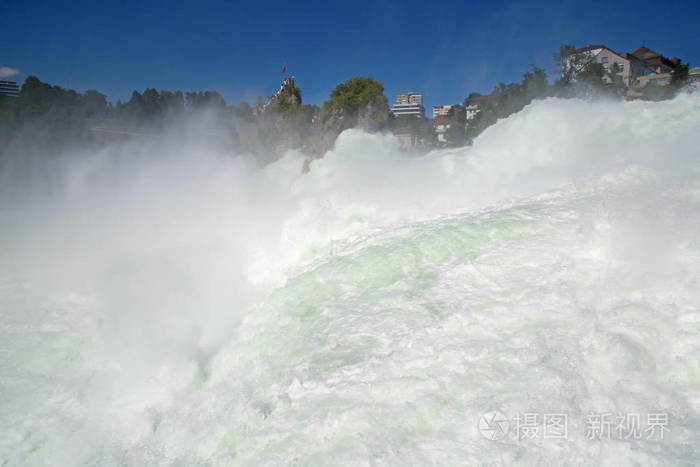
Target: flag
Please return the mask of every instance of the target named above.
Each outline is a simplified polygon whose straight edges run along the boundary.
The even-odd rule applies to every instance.
[[[286,62],[283,66],[283,73],[286,73]]]

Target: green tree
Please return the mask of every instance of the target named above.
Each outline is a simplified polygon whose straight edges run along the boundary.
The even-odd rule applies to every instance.
[[[89,90],[83,95],[72,90],[42,82],[35,76],[29,76],[23,84],[18,97],[4,103],[0,119],[0,147],[14,143],[35,152],[60,150],[74,144],[91,142],[89,131],[89,121],[106,116],[109,107],[106,102],[105,96],[94,90]]]
[[[297,112],[301,109],[302,101],[302,92],[300,88],[295,85],[290,83],[283,88],[281,92],[272,98],[268,110],[282,114],[293,114]]]
[[[159,98],[161,109],[164,114],[173,116],[181,114],[184,110],[184,97],[182,91],[177,91],[173,92],[161,89]]]
[[[678,90],[687,84],[689,77],[689,63],[683,64],[679,62],[674,68],[671,74],[671,78],[670,85],[674,90]]]
[[[147,113],[145,103],[142,95],[138,91],[134,90],[130,99],[124,106],[124,113],[120,116],[140,125],[147,117]]]
[[[217,91],[207,91],[203,92],[187,92],[185,95],[186,105],[189,110],[222,109],[226,107],[226,103],[223,97]]]
[[[283,89],[270,99],[267,107],[259,106],[255,124],[261,145],[263,150],[257,153],[260,160],[264,163],[274,160],[280,156],[288,149],[298,149],[308,145],[308,141],[313,137],[313,129],[314,121],[318,115],[318,106],[308,105],[302,105],[302,90],[290,81],[286,83]]]
[[[549,85],[547,77],[547,73],[542,69],[534,65],[531,65],[532,70],[525,73],[521,84],[523,95],[525,99],[529,104],[533,99],[546,97],[549,93]]]
[[[555,67],[560,76],[553,86],[550,94],[565,98],[574,97],[589,97],[601,94],[619,97],[626,95],[627,87],[621,74],[622,68],[617,64],[608,67],[596,60],[595,56],[590,51],[578,49],[571,45],[562,45],[553,56]]]
[[[384,94],[384,88],[381,83],[370,78],[364,78],[356,77],[338,85],[332,92],[329,100],[324,102],[321,113],[321,121],[325,124],[329,124],[338,132],[351,127],[360,127],[370,131],[375,131],[386,127],[389,116],[388,100]]]
[[[564,84],[568,84],[574,82],[578,73],[582,71],[586,65],[592,61],[592,56],[586,52],[580,52],[575,46],[568,44],[560,46],[559,50],[553,54],[553,59],[555,64],[555,68],[560,77],[559,81]]]
[[[594,62],[590,62],[581,69],[576,76],[576,82],[584,84],[597,89],[602,89],[605,84],[603,79],[606,75],[606,71],[602,63]]]
[[[146,118],[149,122],[154,122],[161,119],[163,113],[161,107],[160,94],[155,89],[151,88],[147,88],[144,92],[142,96],[143,102],[143,108],[144,114]]]
[[[461,146],[465,144],[466,140],[465,128],[466,124],[466,112],[464,107],[460,105],[453,105],[448,112],[447,116],[450,121],[450,124],[445,135],[447,141],[450,146],[455,147]]]
[[[253,108],[246,102],[242,102],[237,106],[232,106],[233,114],[237,117],[246,121],[253,121],[254,115]]]
[[[83,100],[83,115],[88,118],[105,118],[108,108],[106,96],[95,90],[88,90],[84,93]]]
[[[391,114],[387,122],[387,127],[395,134],[409,134],[416,137],[420,144],[427,146],[431,146],[436,143],[437,136],[431,120],[415,115],[407,115],[393,116]]]
[[[465,106],[478,101],[479,112],[474,119],[470,121],[467,130],[467,137],[473,139],[489,126],[495,123],[498,119],[505,118],[512,114],[520,111],[533,100],[551,95],[552,91],[547,81],[547,76],[544,70],[532,65],[532,70],[525,73],[520,84],[516,83],[499,83],[489,95],[483,97],[473,92],[464,102]]]
[[[651,101],[659,101],[669,99],[673,97],[674,91],[672,87],[668,85],[662,85],[652,81],[648,83],[642,88],[641,99]]]

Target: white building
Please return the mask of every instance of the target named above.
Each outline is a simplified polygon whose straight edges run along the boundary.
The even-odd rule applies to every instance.
[[[417,93],[407,93],[405,94],[399,94],[396,99],[396,103],[392,107],[391,111],[395,116],[410,115],[416,115],[420,117],[425,117],[425,110],[422,104],[422,95]]]
[[[439,115],[433,120],[433,124],[437,137],[438,143],[443,145],[447,143],[446,134],[452,123],[449,118],[445,115]]]
[[[488,99],[488,96],[484,96],[476,93],[472,93],[464,102],[465,112],[465,116],[467,124],[469,126],[469,121],[473,120],[476,116],[481,110],[481,105],[484,100]]]
[[[438,106],[433,106],[433,119],[435,119],[438,117],[443,116],[447,116],[449,112],[449,110],[454,106],[452,105],[440,105]]]
[[[574,64],[570,58],[567,58],[566,63],[567,69],[573,66],[579,68],[574,70],[574,76],[584,68],[587,63],[596,62],[602,64],[605,71],[609,73],[616,68],[617,70],[615,74],[619,76],[627,87],[633,85],[638,77],[647,75],[652,72],[644,61],[631,54],[625,53],[618,53],[610,49],[603,45],[590,45],[577,50],[574,54],[586,58]],[[611,83],[611,79],[607,76],[603,76],[603,80],[607,83]]]
[[[6,80],[0,80],[0,96],[16,97],[19,96],[20,90],[19,86],[18,86],[17,82]]]
[[[659,85],[667,85],[671,83],[672,79],[672,73],[667,72],[665,73],[654,73],[647,75],[638,77],[635,82],[635,86],[639,91],[650,83],[655,83]],[[700,68],[690,69],[688,73],[688,80],[691,82],[700,82]]]
[[[480,110],[479,104],[477,103],[469,103],[465,105],[466,117],[466,121],[470,121],[470,120],[474,119]]]

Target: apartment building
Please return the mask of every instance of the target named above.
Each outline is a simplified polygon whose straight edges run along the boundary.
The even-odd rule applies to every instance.
[[[4,96],[15,97],[19,96],[20,89],[17,82],[5,80],[0,80],[0,96]]]
[[[454,106],[452,105],[441,105],[437,106],[433,106],[433,118],[434,120],[441,116],[447,116],[449,112],[449,110]]]
[[[396,103],[392,106],[391,111],[395,116],[414,115],[421,117],[425,117],[425,110],[423,106],[423,95],[416,93],[408,93],[404,94],[399,94],[396,99]]]
[[[603,45],[589,45],[576,51],[577,54],[584,54],[588,56],[590,60],[600,63],[607,72],[612,72],[616,67],[617,71],[616,74],[621,78],[623,83],[628,87],[634,84],[637,77],[646,75],[651,73],[645,62],[632,54],[624,53],[620,54]],[[613,81],[606,75],[603,80],[609,84]]]

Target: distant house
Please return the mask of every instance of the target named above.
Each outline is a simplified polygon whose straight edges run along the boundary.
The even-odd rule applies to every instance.
[[[647,70],[645,74],[640,75],[636,77],[635,81],[631,83],[631,87],[640,88],[645,87],[648,83],[653,82],[662,85],[666,85],[670,83],[671,79],[671,73],[676,66],[680,64],[680,59],[676,57],[669,59],[658,53],[644,46],[629,54],[623,54],[633,57],[644,64]]]
[[[689,80],[692,82],[699,83],[700,81],[700,67],[689,70]]]
[[[466,117],[467,125],[469,125],[469,121],[473,120],[476,116],[481,110],[482,102],[488,98],[488,96],[478,95],[472,95],[472,97],[468,97],[464,102],[464,106],[466,111]]]
[[[425,118],[425,110],[423,106],[423,96],[418,93],[411,92],[397,95],[396,102],[391,109],[392,114],[397,117],[408,116],[416,117],[422,120]],[[403,148],[410,148],[421,144],[421,138],[413,132],[408,125],[404,128],[399,128],[393,132]]]
[[[437,137],[438,144],[447,144],[446,136],[446,132],[451,125],[451,121],[448,117],[449,111],[455,105],[441,105],[437,106],[433,106],[433,124]]]
[[[466,120],[468,123],[471,119],[472,121],[480,111],[480,104],[477,102],[470,102],[465,106],[466,114]]]
[[[638,77],[634,86],[635,86],[638,94],[646,86],[650,83],[654,83],[660,85],[666,85],[670,84],[672,77],[672,72],[664,72],[662,73],[654,73],[644,76]],[[688,73],[688,79],[692,82],[700,82],[700,68],[690,69]]]
[[[19,96],[20,90],[17,82],[5,80],[0,80],[0,96],[16,97]]]
[[[422,95],[417,93],[408,93],[404,94],[399,94],[396,99],[396,103],[392,106],[391,111],[395,116],[414,115],[421,117],[425,117],[425,110],[422,104]]]
[[[651,70],[643,60],[632,54],[622,53],[618,53],[603,45],[590,45],[579,49],[574,53],[579,54],[584,54],[592,61],[602,64],[606,72],[610,73],[617,65],[617,75],[621,78],[623,83],[628,87],[634,84],[637,77],[650,74]],[[606,76],[602,79],[608,84],[612,83],[611,77]],[[571,66],[571,61],[567,59],[567,66]],[[576,73],[582,70],[575,70]]]
[[[452,105],[441,105],[437,106],[433,106],[433,119],[435,119],[440,116],[447,116],[449,112],[449,110],[454,106]]]
[[[656,73],[669,73],[680,63],[680,59],[676,57],[669,59],[658,53],[644,46],[643,46],[630,54],[628,54],[638,59],[644,63],[646,67]]]
[[[448,114],[443,115],[439,115],[433,119],[433,124],[435,131],[437,135],[437,139],[439,144],[447,144],[446,134],[451,125],[451,121],[447,115]]]
[[[648,75],[638,77],[635,82],[634,85],[635,88],[640,90],[652,82],[659,85],[668,85],[671,81],[671,73],[653,73]]]
[[[664,85],[669,83],[673,69],[682,62],[676,57],[670,59],[644,46],[631,53],[618,53],[603,45],[590,45],[577,50],[575,54],[587,54],[591,60],[602,64],[605,70],[611,72],[613,65],[618,65],[618,74],[626,86],[632,90],[642,88],[651,82]],[[603,80],[610,84],[611,79],[606,75]],[[568,67],[572,62],[567,59]],[[582,70],[574,70],[577,72]]]

